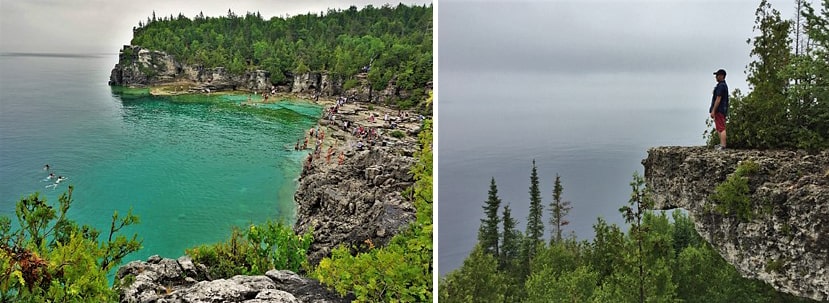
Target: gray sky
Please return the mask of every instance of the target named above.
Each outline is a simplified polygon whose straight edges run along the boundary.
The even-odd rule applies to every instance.
[[[752,29],[759,1],[738,0],[628,1],[525,1],[496,1],[440,0],[438,12],[439,28],[439,71],[442,87],[456,84],[473,86],[481,81],[463,81],[469,77],[483,77],[492,71],[511,82],[521,77],[548,77],[552,74],[573,76],[586,75],[600,75],[622,79],[628,77],[650,77],[657,80],[668,74],[682,73],[704,77],[720,67],[728,70],[730,87],[745,89],[743,70],[749,61],[750,47],[745,40],[754,36]],[[786,18],[794,17],[793,0],[771,0],[772,5]],[[454,89],[450,88],[447,93],[454,94]]]
[[[81,0],[77,1],[55,0],[0,0],[0,52],[105,53],[117,53],[121,46],[129,43],[132,37],[132,27],[137,25],[139,21],[144,20],[155,10],[157,16],[176,15],[180,12],[191,19],[201,11],[207,16],[224,16],[229,8],[239,15],[249,11],[259,11],[265,19],[274,16],[295,15],[310,12],[318,13],[329,8],[347,9],[351,4],[361,8],[368,4],[372,4],[377,7],[389,2],[393,6],[402,1],[364,0],[343,1],[303,0],[286,1],[282,0],[267,1],[263,0],[232,0],[173,1],[155,0]],[[427,0],[404,0],[408,4],[427,4],[432,2]]]

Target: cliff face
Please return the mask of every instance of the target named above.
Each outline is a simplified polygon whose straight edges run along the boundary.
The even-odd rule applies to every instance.
[[[646,181],[653,194],[656,209],[684,208],[694,219],[697,231],[730,263],[734,265],[743,276],[762,280],[779,290],[798,296],[824,301],[829,299],[829,151],[814,153],[790,151],[755,151],[732,150],[718,151],[701,147],[657,147],[649,150],[647,159],[643,160]],[[748,176],[751,216],[748,222],[717,210],[719,203],[711,198],[717,186],[733,173],[741,161],[752,161],[759,165],[759,171]]]
[[[119,54],[119,61],[112,70],[109,82],[110,85],[118,85],[136,87],[143,87],[168,83],[181,82],[189,82],[198,84],[197,90],[209,89],[213,91],[226,90],[240,90],[261,91],[270,90],[272,85],[269,80],[269,72],[262,70],[248,71],[241,75],[235,75],[228,72],[225,68],[219,67],[211,69],[183,64],[175,60],[174,57],[163,52],[145,49],[137,46],[125,45]]]
[[[111,72],[109,84],[133,87],[141,87],[186,82],[194,84],[193,92],[233,90],[243,90],[261,92],[270,91],[272,86],[276,85],[277,91],[301,94],[328,96],[346,95],[359,101],[384,103],[388,101],[410,97],[409,92],[399,89],[393,79],[382,91],[372,91],[364,73],[358,74],[356,78],[358,85],[347,90],[343,89],[343,79],[323,72],[314,72],[292,75],[285,85],[277,85],[270,82],[270,72],[263,70],[246,71],[243,75],[230,74],[224,67],[208,68],[198,65],[189,65],[176,61],[174,57],[163,52],[159,51],[144,49],[138,46],[125,45],[119,54],[119,61]]]
[[[395,138],[389,135],[392,130],[378,118],[374,124],[366,122],[367,111],[357,104],[349,103],[341,108],[334,125],[327,120],[322,121],[328,139],[323,146],[336,146],[335,155],[343,154],[343,163],[339,164],[335,161],[329,164],[319,157],[303,169],[295,196],[297,208],[294,229],[298,234],[314,228],[314,240],[308,252],[309,262],[313,265],[318,264],[323,257],[328,256],[333,248],[340,244],[349,244],[357,247],[382,246],[415,219],[415,209],[411,199],[402,196],[401,192],[411,186],[414,181],[410,169],[416,161],[413,156],[418,147],[416,136],[420,125],[416,118],[410,117],[401,121],[396,130],[409,134],[401,138]],[[370,149],[356,151],[348,142],[356,143],[357,139],[340,127],[342,121],[349,121],[350,125],[359,124],[378,129],[382,134],[378,144]]]

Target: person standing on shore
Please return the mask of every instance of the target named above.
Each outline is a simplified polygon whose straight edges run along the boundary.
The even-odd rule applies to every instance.
[[[726,76],[726,72],[724,69],[720,69],[714,73],[717,83],[714,89],[710,107],[709,110],[710,117],[714,119],[715,128],[719,135],[720,140],[720,144],[716,149],[721,150],[726,148],[726,119],[729,103],[728,87],[725,81]]]

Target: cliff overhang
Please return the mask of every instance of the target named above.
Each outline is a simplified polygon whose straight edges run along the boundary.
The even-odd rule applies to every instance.
[[[703,147],[655,147],[648,150],[648,157],[642,161],[645,168],[645,179],[652,194],[655,209],[684,208],[694,220],[696,231],[745,277],[762,280],[777,289],[798,296],[823,301],[829,300],[829,151],[815,152],[775,150],[715,150]],[[746,176],[748,185],[749,216],[738,216],[731,212],[723,211],[725,205],[713,197],[717,186],[733,175],[740,163],[751,162],[757,170]]]

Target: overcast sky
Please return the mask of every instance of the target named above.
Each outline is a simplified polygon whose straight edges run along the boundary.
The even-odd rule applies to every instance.
[[[601,1],[494,1],[440,0],[438,13],[439,27],[439,72],[443,89],[448,83],[473,86],[482,81],[464,81],[471,75],[482,77],[488,73],[522,75],[515,77],[502,76],[508,81],[523,81],[516,78],[534,75],[617,75],[659,78],[666,74],[679,73],[703,75],[712,73],[717,67],[729,70],[729,86],[745,89],[743,70],[749,61],[750,47],[745,40],[757,34],[752,32],[758,1],[745,0]],[[794,16],[794,0],[771,0],[772,5],[786,18]],[[475,89],[469,87],[457,91],[464,94]],[[448,94],[454,94],[454,89],[449,88]]]
[[[70,53],[117,53],[121,46],[129,43],[132,37],[132,27],[137,25],[139,21],[145,20],[155,11],[157,16],[176,15],[180,12],[191,19],[201,11],[207,16],[224,16],[229,8],[239,15],[249,12],[259,11],[265,19],[275,16],[294,15],[310,12],[317,13],[332,8],[347,9],[351,4],[361,8],[368,4],[378,7],[386,3],[396,5],[402,1],[364,0],[341,1],[305,0],[231,0],[172,1],[158,0],[82,0],[75,1],[58,0],[0,0],[0,52],[47,52]],[[427,4],[432,2],[427,0],[404,0],[405,4]]]

